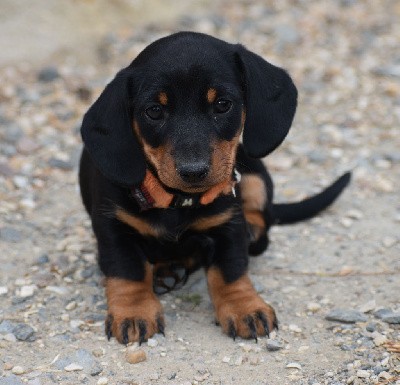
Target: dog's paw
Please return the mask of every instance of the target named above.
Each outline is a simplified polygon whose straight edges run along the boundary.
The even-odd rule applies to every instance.
[[[106,291],[108,306],[108,314],[105,324],[105,331],[108,338],[115,337],[120,343],[125,344],[136,341],[140,344],[145,341],[156,333],[160,333],[164,334],[164,321],[162,305],[153,292],[149,282],[137,282],[114,278],[107,280],[106,287]]]
[[[216,310],[217,321],[221,326],[224,332],[234,339],[238,336],[247,339],[254,339],[257,343],[257,336],[268,336],[271,331],[278,328],[278,322],[274,311],[272,307],[264,302],[257,294],[253,293],[251,296],[241,296],[222,302]]]
[[[164,334],[164,319],[162,311],[162,307],[158,299],[154,298],[153,300],[147,299],[145,301],[137,300],[133,300],[129,308],[121,308],[115,307],[110,309],[105,323],[105,331],[108,338],[114,337],[121,343],[126,345],[130,342],[138,342],[140,344],[157,333]]]
[[[269,305],[258,295],[251,282],[247,274],[245,274],[235,281],[228,283],[225,280],[221,271],[218,268],[214,267],[209,269],[207,273],[208,287],[214,305],[217,321],[221,326],[224,332],[235,339],[238,336],[245,338],[254,338],[257,342],[257,337],[267,335],[275,328],[278,329],[278,322],[273,308]]]

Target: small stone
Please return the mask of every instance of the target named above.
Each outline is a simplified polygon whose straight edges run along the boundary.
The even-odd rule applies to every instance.
[[[1,239],[7,242],[17,243],[21,241],[22,237],[21,233],[17,230],[13,228],[9,227],[2,227],[4,228],[0,228],[0,239]]]
[[[248,344],[245,344],[241,345],[242,350],[247,353],[248,353],[252,350],[252,346]]]
[[[368,378],[372,375],[371,374],[369,371],[360,369],[361,370],[357,370],[356,374],[358,378]]]
[[[392,237],[387,236],[385,237],[384,237],[382,241],[382,245],[386,248],[390,248],[394,246],[397,242],[397,239]]]
[[[343,218],[340,220],[340,224],[341,223],[343,227],[348,228],[350,228],[352,226],[353,222],[353,220],[349,218]]]
[[[34,152],[40,148],[39,144],[31,138],[24,136],[17,142],[16,147],[19,153],[26,155],[30,154]]]
[[[0,324],[0,333],[4,334],[8,333],[12,333],[16,325],[15,323],[8,320],[3,320]]]
[[[151,347],[156,347],[158,345],[158,341],[156,339],[150,338],[149,338],[147,342],[148,346]]]
[[[56,168],[67,171],[73,169],[73,165],[69,162],[64,160],[52,157],[52,158],[49,159],[48,164],[51,168]]]
[[[14,366],[12,369],[12,373],[16,375],[21,375],[25,373],[25,369],[21,366]]]
[[[77,306],[77,305],[76,301],[72,301],[70,302],[65,306],[65,310],[66,310],[70,311],[75,309]]]
[[[29,183],[29,179],[25,177],[20,175],[15,175],[12,180],[15,187],[16,187],[19,189],[23,189],[28,187]]]
[[[57,68],[50,66],[46,67],[45,67],[39,71],[38,76],[38,80],[42,82],[51,82],[60,77],[60,75],[57,69]]]
[[[36,264],[41,265],[45,264],[49,262],[49,258],[47,254],[43,254],[37,258],[36,263]]]
[[[26,286],[22,286],[19,291],[19,296],[25,298],[25,297],[29,297],[33,296],[37,289],[38,289],[36,285],[24,285]]]
[[[68,372],[78,371],[82,371],[83,369],[84,368],[80,365],[76,363],[72,363],[64,367],[64,370]]]
[[[36,340],[35,332],[33,328],[32,327],[28,325],[23,323],[18,323],[15,327],[12,332],[18,340],[23,341],[27,341],[31,342]]]
[[[380,346],[387,342],[387,337],[383,335],[376,331],[374,331],[371,335],[373,339],[375,346]]]
[[[3,336],[3,339],[9,342],[16,342],[17,340],[17,339],[14,334],[10,333],[8,333]]]
[[[100,377],[97,382],[97,385],[107,385],[108,383],[108,378],[106,377]]]
[[[368,313],[374,310],[375,310],[376,306],[376,301],[373,299],[364,304],[360,306],[359,310],[363,313]]]
[[[307,304],[307,310],[312,311],[310,312],[315,313],[317,312],[321,309],[321,305],[317,303],[313,302]]]
[[[301,328],[294,324],[290,324],[289,327],[289,331],[291,331],[295,333],[302,333],[302,329]]]
[[[291,369],[293,369],[302,370],[302,366],[298,363],[293,362],[288,364],[287,363],[286,368]]]
[[[105,354],[105,350],[102,348],[97,348],[99,349],[94,349],[92,352],[93,355],[98,358],[103,356]]]
[[[4,295],[8,293],[8,288],[4,286],[0,286],[0,296]]]
[[[382,316],[382,321],[383,321],[390,324],[400,324],[400,312],[391,312]]]
[[[155,373],[151,373],[149,376],[149,379],[152,380],[158,380],[160,377],[158,373],[154,372]]]
[[[328,313],[325,319],[329,321],[333,321],[347,323],[366,322],[368,318],[362,313],[358,311],[354,310],[340,309],[333,309],[332,311]]]
[[[367,331],[372,333],[373,332],[376,330],[376,324],[371,322],[372,323],[368,323],[366,326],[366,329]]]
[[[230,357],[226,356],[224,356],[222,360],[222,362],[227,363],[229,363],[231,359]]]
[[[146,358],[146,354],[142,349],[136,350],[136,347],[128,347],[126,353],[126,361],[131,364],[136,364],[145,361],[147,357]]]
[[[69,289],[67,287],[55,286],[46,286],[46,290],[59,295],[65,295],[69,294]]]
[[[267,350],[270,351],[277,351],[282,349],[283,347],[283,345],[278,341],[272,339],[268,339],[266,345]]]
[[[392,375],[386,371],[383,371],[379,373],[378,377],[379,379],[381,378],[388,381],[388,380],[392,378]]]
[[[3,369],[7,371],[12,369],[13,368],[13,364],[9,363],[10,362],[5,362],[3,366]]]
[[[380,309],[379,309],[374,312],[374,316],[380,319],[382,319],[384,316],[392,313],[392,309],[382,308]]]
[[[346,214],[347,217],[349,218],[358,220],[363,218],[364,216],[364,215],[361,211],[354,209],[350,209]]]
[[[234,365],[237,366],[238,366],[242,365],[243,361],[243,357],[244,356],[240,355],[235,359]]]

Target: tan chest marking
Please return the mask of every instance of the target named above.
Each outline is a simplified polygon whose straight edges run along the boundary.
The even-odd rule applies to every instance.
[[[150,224],[146,221],[132,214],[128,213],[124,210],[120,208],[116,208],[116,217],[121,221],[130,226],[136,230],[142,235],[147,236],[152,236],[157,238],[162,236],[165,232],[164,228],[154,226]]]

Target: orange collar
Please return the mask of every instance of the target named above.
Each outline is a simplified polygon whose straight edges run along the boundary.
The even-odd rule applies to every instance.
[[[174,194],[167,192],[157,178],[148,170],[146,170],[146,175],[140,187],[133,187],[131,190],[131,194],[136,200],[142,210],[145,210],[153,208],[191,208],[212,203],[215,199],[221,195],[228,195],[233,194],[235,197],[235,186],[240,180],[240,175],[235,168],[233,177],[212,187],[204,193],[196,194]]]

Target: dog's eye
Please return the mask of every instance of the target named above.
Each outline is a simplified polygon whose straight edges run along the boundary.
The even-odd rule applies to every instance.
[[[163,116],[163,110],[161,106],[157,105],[153,105],[145,110],[146,115],[151,119],[154,120],[160,120]]]
[[[230,100],[224,99],[219,99],[215,102],[214,107],[214,112],[219,113],[225,113],[229,111],[232,105],[232,103]]]

